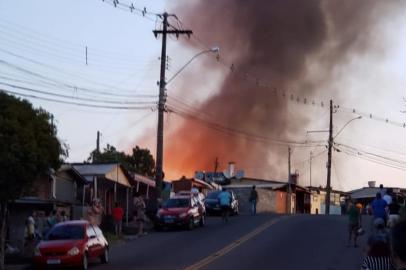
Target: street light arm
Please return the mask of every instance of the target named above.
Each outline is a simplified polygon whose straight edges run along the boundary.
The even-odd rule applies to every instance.
[[[363,116],[359,116],[357,117],[352,119],[347,122],[339,131],[334,137],[334,139],[343,131],[345,127],[353,121],[359,119],[363,118],[361,117]]]
[[[192,61],[201,55],[207,53],[212,52],[214,53],[219,52],[219,48],[217,47],[213,47],[213,48],[206,50],[202,51],[195,55],[179,69],[166,83],[166,85],[167,85],[188,66]]]

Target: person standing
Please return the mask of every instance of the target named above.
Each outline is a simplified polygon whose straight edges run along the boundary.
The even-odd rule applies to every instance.
[[[388,233],[385,229],[385,224],[383,219],[379,218],[374,220],[375,232],[369,237],[368,242],[367,255],[364,259],[362,264],[361,269],[370,270],[395,270],[394,263],[391,256],[391,252],[389,242],[390,242],[390,238]]]
[[[25,241],[24,244],[25,254],[30,257],[32,256],[34,251],[36,239],[36,235],[35,230],[36,232],[35,223],[36,214],[37,213],[33,212],[29,215],[25,221],[25,225],[24,236]]]
[[[103,207],[102,207],[100,199],[94,199],[92,203],[92,206],[88,209],[87,214],[87,220],[88,220],[90,224],[100,226],[102,219]]]
[[[139,192],[136,192],[135,194],[134,201],[134,205],[136,213],[136,220],[138,227],[138,232],[137,236],[139,237],[147,234],[144,231],[145,214],[145,210],[146,206],[144,201],[142,197]]]
[[[381,218],[385,221],[385,225],[386,224],[387,218],[387,214],[386,210],[387,204],[385,200],[383,200],[380,192],[379,191],[376,195],[376,197],[372,203],[371,205],[372,209],[372,214],[373,212],[374,219]]]
[[[397,197],[393,197],[392,199],[392,203],[388,206],[389,217],[388,222],[388,227],[390,228],[394,226],[396,222],[398,222],[400,214],[400,205],[398,204]]]
[[[349,235],[348,240],[348,246],[351,246],[351,239],[354,238],[354,247],[357,247],[357,238],[358,236],[357,231],[360,227],[361,223],[360,211],[359,210],[354,204],[352,200],[349,200],[348,203],[348,211],[347,211],[349,219],[348,228]]]
[[[387,205],[390,205],[392,202],[393,191],[392,188],[388,188],[387,187],[386,192],[382,198],[387,202]]]
[[[256,190],[256,186],[254,185],[253,184],[250,194],[249,201],[251,204],[251,211],[252,215],[256,215],[256,211],[258,199],[258,194]]]
[[[222,213],[222,218],[223,222],[228,223],[229,211],[230,211],[231,203],[231,196],[230,192],[228,192],[226,188],[223,188],[221,193],[218,196],[219,203]]]
[[[50,230],[51,229],[52,229],[54,225],[58,224],[57,223],[57,218],[56,214],[57,212],[56,210],[52,210],[50,214],[47,219],[47,224]]]
[[[69,221],[68,220],[68,216],[67,216],[65,211],[63,209],[61,212],[60,218],[61,222]]]
[[[122,207],[121,208],[117,202],[116,201],[115,206],[112,211],[113,219],[115,228],[115,232],[116,236],[121,236],[122,232],[122,222],[124,214],[124,211]]]

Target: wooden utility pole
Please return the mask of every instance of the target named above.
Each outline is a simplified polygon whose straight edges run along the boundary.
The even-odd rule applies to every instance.
[[[96,145],[96,149],[97,153],[100,153],[100,133],[101,132],[97,131],[97,136]]]
[[[326,196],[325,203],[326,201],[325,214],[329,215],[330,213],[330,204],[331,184],[331,174],[332,156],[333,136],[333,102],[334,101],[330,100],[330,119],[329,130],[328,151],[327,174]]]
[[[169,34],[176,35],[177,38],[180,35],[187,35],[190,37],[193,31],[189,30],[180,30],[176,29],[172,30],[168,30],[168,17],[172,16],[177,17],[174,15],[172,15],[165,12],[162,16],[163,18],[163,26],[162,30],[154,30],[153,32],[156,38],[160,34],[162,34],[162,43],[160,75],[159,88],[158,118],[157,139],[156,169],[156,193],[158,199],[160,199],[162,190],[163,174],[163,138],[164,120],[164,116],[166,97],[166,82],[165,78],[166,64],[167,57],[166,52],[167,35]]]
[[[310,174],[309,178],[310,182],[310,188],[312,185],[312,162],[313,154],[311,150],[310,153]]]
[[[288,204],[287,202],[288,209],[287,213],[290,214],[291,214],[291,203],[292,199],[291,198],[292,194],[291,181],[291,149],[289,145],[288,150]]]

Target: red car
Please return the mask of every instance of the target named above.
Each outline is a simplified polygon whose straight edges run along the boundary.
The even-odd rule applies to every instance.
[[[100,258],[103,263],[108,263],[109,259],[109,248],[108,243],[99,227],[97,226],[93,226],[86,221],[82,220],[70,221],[59,223],[53,227],[44,240],[41,241],[36,247],[34,255],[34,266],[39,269],[43,269],[47,266],[78,266],[82,269],[86,270],[88,267],[88,263],[89,259]]]
[[[197,225],[204,226],[205,220],[204,210],[198,201],[198,199],[193,196],[174,196],[166,201],[161,209],[159,209],[156,217],[155,224],[155,228],[158,230],[164,227],[183,226],[191,230]]]

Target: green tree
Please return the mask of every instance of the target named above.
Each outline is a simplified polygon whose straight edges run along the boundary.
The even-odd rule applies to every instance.
[[[143,149],[138,146],[132,149],[132,153],[130,155],[123,152],[118,151],[115,147],[108,144],[106,148],[105,147],[101,153],[96,150],[92,151],[92,152],[87,160],[88,162],[92,161],[94,163],[110,163],[118,162],[122,164],[128,171],[137,173],[146,176],[153,177],[155,174],[155,163],[154,159],[152,155],[148,149]]]
[[[18,198],[25,193],[29,193],[35,182],[41,175],[48,174],[51,168],[56,169],[60,166],[67,154],[65,147],[61,144],[56,135],[56,128],[51,122],[51,114],[42,109],[34,109],[28,101],[18,99],[0,91],[0,220],[0,270],[4,270],[4,257],[5,239],[7,223],[8,203],[13,200]]]

